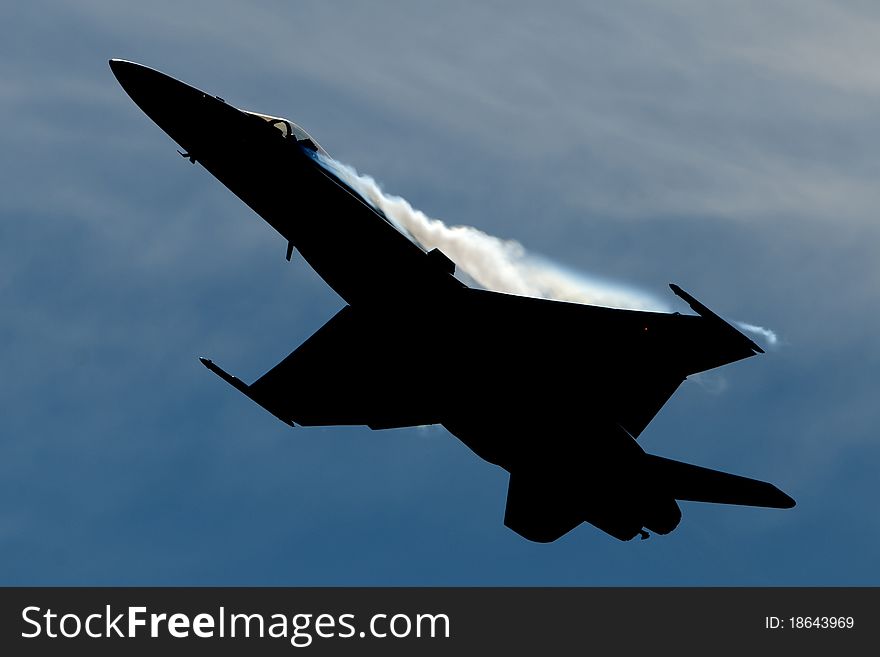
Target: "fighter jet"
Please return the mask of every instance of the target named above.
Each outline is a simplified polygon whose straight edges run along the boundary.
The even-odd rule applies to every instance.
[[[284,241],[288,260],[295,248],[346,305],[308,340],[249,385],[202,357],[204,366],[289,426],[365,425],[374,429],[440,424],[482,458],[510,473],[504,524],[532,542],[553,542],[585,521],[621,540],[671,532],[681,521],[680,500],[790,509],[796,502],[772,484],[647,454],[636,440],[687,376],[762,353],[760,347],[675,284],[670,287],[697,314],[687,315],[624,310],[518,296],[471,288],[455,277],[455,264],[437,248],[427,252],[363,195],[319,143],[300,126],[285,118],[239,109],[221,99],[138,63],[113,59],[109,67],[132,100],[179,145],[181,156],[204,167],[275,229]],[[426,342],[434,346],[430,357],[419,348]]]

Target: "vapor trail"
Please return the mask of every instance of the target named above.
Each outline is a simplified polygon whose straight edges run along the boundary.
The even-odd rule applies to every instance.
[[[627,286],[593,278],[560,266],[542,257],[531,254],[517,241],[501,239],[469,226],[449,226],[440,220],[429,217],[401,197],[386,194],[372,177],[359,174],[352,167],[321,157],[321,162],[358,191],[404,233],[427,250],[438,248],[479,285],[487,289],[519,295],[619,308],[664,312],[670,308],[650,295]]]
[[[617,308],[661,312],[670,312],[668,306],[651,295],[628,286],[592,277],[561,266],[545,258],[529,253],[518,241],[501,239],[469,226],[449,226],[440,220],[429,217],[401,197],[386,194],[372,177],[360,174],[352,167],[317,154],[320,163],[349,184],[402,231],[426,250],[438,248],[456,264],[458,268],[484,288],[500,292]],[[776,346],[779,340],[773,331],[753,324],[735,322],[740,329],[763,338],[770,346]]]
[[[747,323],[735,321],[736,326],[742,330],[761,337],[766,340],[767,344],[773,347],[777,346],[779,342],[778,336],[773,330]]]

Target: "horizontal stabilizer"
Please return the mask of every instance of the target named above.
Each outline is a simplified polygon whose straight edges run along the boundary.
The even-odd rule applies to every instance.
[[[211,360],[203,357],[199,357],[200,362],[207,368],[235,388],[247,396],[287,425],[291,426],[295,426],[294,421],[268,405],[252,392],[251,387],[235,376],[230,374],[218,366]]]
[[[646,454],[648,474],[658,483],[662,485],[676,500],[775,508],[792,508],[796,504],[794,500],[775,486],[769,483],[656,456]]]

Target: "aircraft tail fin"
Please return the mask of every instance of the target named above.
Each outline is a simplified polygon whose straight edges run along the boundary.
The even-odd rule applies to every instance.
[[[671,493],[676,500],[704,502],[774,508],[791,508],[795,506],[795,500],[770,483],[676,461],[653,455],[645,454],[648,461],[648,472]]]

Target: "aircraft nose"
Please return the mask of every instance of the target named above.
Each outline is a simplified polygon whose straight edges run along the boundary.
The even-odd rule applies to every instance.
[[[134,62],[120,59],[111,59],[109,63],[111,70],[125,91],[144,113],[186,150],[191,150],[205,140],[208,132],[222,126],[224,119],[228,119],[231,108],[208,94],[156,70]]]
[[[137,75],[137,69],[142,67],[136,63],[120,59],[110,59],[109,62],[110,67],[117,79],[126,91],[132,86],[131,79]]]
[[[208,96],[199,90],[156,70],[137,63],[120,59],[111,59],[109,63],[112,71],[122,87],[137,105],[158,123],[155,113],[163,114],[169,111],[181,112],[189,109],[185,106]]]
[[[167,92],[168,87],[173,87],[175,82],[179,82],[155,70],[137,63],[120,59],[110,59],[109,66],[122,87],[137,104],[141,106],[141,101],[157,93]]]

